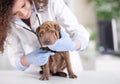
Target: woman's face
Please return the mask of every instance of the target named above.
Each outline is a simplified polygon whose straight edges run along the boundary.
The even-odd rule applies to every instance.
[[[15,0],[15,4],[14,4],[12,9],[13,17],[14,18],[28,19],[31,15],[31,6],[29,0]]]

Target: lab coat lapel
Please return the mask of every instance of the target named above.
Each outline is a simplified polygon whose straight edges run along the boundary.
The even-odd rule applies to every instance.
[[[24,28],[30,29],[30,27],[24,23],[21,19],[15,19],[14,23],[15,23],[16,28],[21,28],[26,27]]]
[[[34,11],[31,15],[30,21],[31,25],[31,27],[35,32],[38,26],[40,26],[38,19],[41,20],[41,18],[39,14],[38,15],[39,18],[36,17],[36,13]]]

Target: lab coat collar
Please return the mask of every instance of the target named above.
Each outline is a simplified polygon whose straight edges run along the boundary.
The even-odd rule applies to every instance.
[[[16,19],[12,22],[15,22],[13,23],[16,27],[17,28],[23,28],[24,27],[29,29],[29,26],[24,23],[21,19]]]

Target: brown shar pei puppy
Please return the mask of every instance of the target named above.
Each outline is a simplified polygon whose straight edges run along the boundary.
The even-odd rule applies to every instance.
[[[69,53],[70,52],[66,51],[64,52],[55,52],[55,55],[50,57],[47,63],[47,65],[46,63],[43,67],[42,65],[42,72],[41,70],[42,76],[41,75],[40,80],[48,80],[50,75],[54,75],[58,76],[67,77],[67,74],[64,72],[63,71],[66,67],[70,78],[77,78],[77,77],[73,72],[70,60]],[[60,27],[56,22],[50,21],[46,21],[48,22],[44,22],[40,27],[38,27],[36,31],[38,35],[39,40],[42,46],[42,49],[49,50],[51,50],[46,46],[51,45],[53,45],[60,37]]]

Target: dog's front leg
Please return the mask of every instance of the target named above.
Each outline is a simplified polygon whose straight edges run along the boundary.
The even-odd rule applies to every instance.
[[[63,52],[65,53],[64,56],[65,61],[67,66],[67,70],[70,78],[77,78],[77,76],[73,73],[72,66],[70,61],[70,57],[69,52]]]
[[[47,62],[43,67],[42,72],[43,70],[43,73],[41,77],[38,79],[43,80],[49,80],[50,73],[49,66],[49,62]]]

